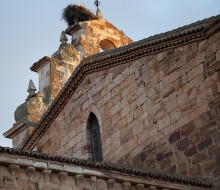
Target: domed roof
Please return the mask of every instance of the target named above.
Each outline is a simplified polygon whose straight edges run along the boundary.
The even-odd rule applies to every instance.
[[[24,120],[26,120],[26,118],[28,114],[28,106],[26,101],[25,103],[24,103],[17,107],[17,108],[14,115],[15,116],[15,120],[16,122]]]

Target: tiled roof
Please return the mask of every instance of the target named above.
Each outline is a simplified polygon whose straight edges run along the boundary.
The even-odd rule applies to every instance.
[[[29,157],[33,157],[37,159],[43,159],[49,161],[56,161],[69,164],[73,164],[77,165],[99,169],[118,171],[118,172],[130,174],[138,176],[142,176],[148,178],[161,180],[172,183],[176,183],[194,186],[201,187],[209,188],[212,187],[212,183],[206,179],[196,179],[174,175],[168,175],[163,173],[157,172],[151,172],[144,170],[140,168],[134,168],[130,166],[121,165],[117,164],[113,164],[101,162],[94,162],[81,159],[65,157],[51,155],[34,151],[30,151],[24,150],[14,149],[6,147],[1,147],[0,145],[0,154],[3,153],[25,156]]]
[[[48,110],[44,115],[36,128],[30,137],[24,145],[22,149],[32,150],[40,139],[44,134],[55,119],[62,110],[75,91],[83,80],[86,75],[92,72],[95,72],[119,65],[121,65],[137,59],[141,57],[159,53],[166,50],[173,49],[180,46],[194,42],[208,38],[212,34],[217,31],[220,27],[220,15],[212,17],[168,32],[150,37],[146,39],[131,44],[123,47],[91,56],[83,60],[73,73],[68,82],[54,101]]]

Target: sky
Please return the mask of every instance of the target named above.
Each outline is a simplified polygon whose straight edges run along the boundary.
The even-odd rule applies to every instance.
[[[38,75],[29,69],[34,63],[43,57],[52,55],[58,48],[60,44],[59,40],[61,31],[67,29],[67,24],[61,18],[62,11],[68,4],[77,3],[84,5],[92,11],[95,12],[94,0],[20,0],[1,0],[0,13],[0,80],[1,84],[0,99],[0,146],[12,146],[11,140],[4,138],[3,133],[10,129],[15,122],[14,117],[14,112],[18,106],[24,102],[28,94],[27,91],[29,80],[32,79],[38,89]],[[133,1],[129,0],[101,0],[101,7],[102,13],[105,18],[119,29],[124,31],[127,36],[136,41],[146,38],[150,36],[164,32],[213,16],[220,14],[220,0],[137,0]]]

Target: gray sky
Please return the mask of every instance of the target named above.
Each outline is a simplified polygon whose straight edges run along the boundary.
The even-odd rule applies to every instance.
[[[53,54],[59,48],[59,39],[61,31],[66,29],[67,25],[61,19],[62,10],[67,4],[74,3],[81,3],[91,10],[95,12],[94,0],[61,0],[63,1],[53,0],[1,0],[0,13],[0,68],[1,72],[0,79],[1,83],[0,104],[0,146],[11,146],[11,141],[3,138],[3,133],[12,127],[14,122],[14,112],[18,105],[22,104],[25,100],[27,96],[27,89],[30,78],[34,80],[36,86],[38,86],[38,78],[37,74],[30,71],[30,66],[44,56]],[[104,17],[114,25],[125,32],[131,38],[135,41],[137,41],[159,33],[168,31],[199,20],[220,14],[220,0],[137,0],[133,1],[129,0],[102,0],[101,9]]]

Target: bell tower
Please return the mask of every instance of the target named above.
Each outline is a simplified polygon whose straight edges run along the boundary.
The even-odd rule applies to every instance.
[[[62,17],[68,23],[68,28],[60,34],[60,46],[56,52],[51,56],[45,56],[31,66],[30,70],[38,73],[39,79],[39,92],[35,92],[37,89],[31,80],[28,89],[29,94],[25,102],[18,107],[15,112],[15,123],[11,129],[7,131],[4,135],[7,138],[13,139],[13,148],[20,148],[38,125],[43,115],[48,109],[73,73],[76,68],[84,58],[99,53],[103,51],[107,51],[127,45],[133,41],[125,35],[121,30],[119,30],[105,19],[103,18],[100,8],[99,10],[100,2],[97,0],[95,2],[97,9],[95,14],[81,5],[73,4],[68,5],[63,11]],[[66,35],[70,35],[72,38],[71,43],[68,43],[68,39]]]
[[[127,45],[133,42],[130,38],[125,35],[123,31],[119,30],[104,18],[103,18],[100,8],[99,10],[100,2],[96,0],[95,4],[97,7],[96,15],[92,14],[91,11],[80,5],[73,4],[69,5],[64,9],[63,14],[63,19],[68,23],[68,27],[65,31],[65,33],[71,36],[72,40],[71,44],[73,45],[76,50],[80,52],[80,60],[86,57],[99,53],[103,51],[107,51]]]

